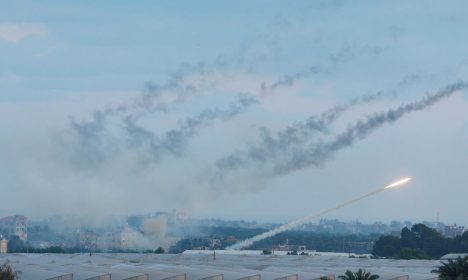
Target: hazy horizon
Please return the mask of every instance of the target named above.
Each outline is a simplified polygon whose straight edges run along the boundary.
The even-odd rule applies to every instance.
[[[468,3],[461,1],[430,2],[314,1],[255,1],[223,2],[143,1],[136,3],[53,1],[5,1],[0,12],[0,174],[0,217],[19,213],[37,219],[58,215],[91,219],[177,209],[193,216],[283,223],[329,208],[407,176],[414,178],[407,187],[384,192],[323,217],[327,219],[370,221],[436,221],[468,225],[466,213],[468,154],[468,38],[466,10]]]

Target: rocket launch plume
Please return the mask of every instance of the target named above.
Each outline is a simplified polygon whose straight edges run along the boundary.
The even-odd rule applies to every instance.
[[[449,97],[459,90],[464,90],[468,88],[468,81],[459,81],[455,83],[450,84],[433,94],[428,94],[423,98],[417,101],[411,102],[389,110],[371,115],[365,119],[351,125],[343,132],[337,135],[335,138],[328,142],[317,143],[314,147],[307,149],[298,149],[289,160],[275,166],[274,171],[275,174],[286,174],[310,166],[321,166],[325,161],[330,159],[337,151],[351,146],[358,140],[363,139],[376,129],[386,124],[395,122],[411,112],[421,111],[443,99]]]
[[[396,94],[402,89],[418,80],[418,75],[407,75],[389,91],[381,91],[371,94],[367,94],[353,98],[348,102],[336,105],[319,114],[309,116],[306,120],[301,122],[297,121],[280,131],[276,135],[272,135],[267,129],[260,129],[261,142],[259,145],[251,146],[245,151],[237,151],[229,155],[224,156],[217,160],[216,164],[219,169],[225,171],[232,169],[236,169],[253,162],[262,163],[271,162],[280,155],[295,150],[301,150],[302,145],[311,141],[313,135],[317,133],[326,132],[335,121],[345,112],[356,106],[372,102],[380,99],[386,96],[391,96]]]
[[[252,105],[258,102],[255,98],[244,95],[239,95],[238,99],[235,103],[231,103],[228,109],[221,109],[217,108],[204,110],[199,114],[195,116],[187,118],[179,122],[178,127],[168,131],[158,138],[153,132],[135,123],[135,119],[129,118],[125,119],[125,124],[124,128],[133,143],[138,145],[145,144],[149,149],[151,158],[156,161],[165,154],[171,154],[177,156],[181,155],[188,140],[197,133],[200,128],[208,125],[216,119],[227,120],[235,117],[247,109]]]
[[[339,209],[355,203],[366,198],[394,187],[400,186],[410,181],[412,179],[408,177],[403,179],[402,179],[383,187],[348,201],[340,204],[336,206],[308,216],[302,218],[297,220],[281,226],[248,239],[244,240],[233,245],[225,249],[232,250],[239,250],[243,248],[251,246],[254,243],[273,236],[286,231],[291,230],[307,223],[324,215]]]
[[[223,113],[217,108],[207,108],[201,114],[187,118],[179,122],[179,127],[171,130],[160,138],[154,132],[137,124],[138,119],[146,115],[158,112],[167,112],[170,105],[183,102],[206,91],[216,89],[225,77],[233,71],[249,68],[260,62],[250,49],[255,43],[250,46],[244,46],[240,52],[232,55],[221,55],[212,61],[203,61],[193,64],[187,63],[180,65],[163,83],[148,83],[142,93],[121,104],[94,111],[89,121],[77,121],[70,116],[70,127],[76,138],[85,161],[100,162],[106,158],[105,150],[115,139],[109,135],[108,126],[114,123],[111,119],[118,117],[119,127],[133,143],[146,143],[150,148],[149,155],[159,157],[158,153],[180,154],[181,147],[192,136],[197,133],[177,133],[181,130],[188,131],[185,127],[188,121],[197,120],[197,129],[209,125],[212,121],[217,119],[228,120],[243,112],[251,105],[258,102],[245,102],[248,98],[240,99],[236,102],[229,104],[230,109]],[[366,48],[355,50],[347,46],[329,55],[325,63],[321,65],[315,65],[291,74],[286,74],[268,83],[262,82],[256,91],[248,92],[252,99],[266,97],[281,87],[292,87],[298,80],[319,74],[329,74],[339,66],[349,60],[358,53],[375,55],[374,51]],[[319,129],[326,125],[319,119],[310,119],[306,125]],[[350,106],[337,106],[336,111],[329,111],[325,117],[331,119]],[[379,95],[369,95],[352,101],[356,103],[367,102],[379,97]],[[173,135],[176,142],[172,143],[167,142]],[[233,112],[232,107],[238,107],[242,109]],[[167,141],[162,145],[153,143],[161,141]]]

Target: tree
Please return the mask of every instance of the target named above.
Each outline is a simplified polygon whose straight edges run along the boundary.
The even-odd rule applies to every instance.
[[[434,229],[432,229],[423,224],[415,224],[411,229],[411,230],[406,227],[401,230],[400,237],[396,237],[387,235],[381,236],[374,244],[373,252],[376,256],[391,257],[396,257],[408,259],[419,258],[417,259],[437,258],[445,254],[452,252],[466,252],[468,249],[468,233],[454,238],[446,238]]]
[[[373,249],[373,254],[379,256],[389,256],[396,257],[400,252],[401,246],[401,242],[400,238],[394,236],[388,235],[384,235],[379,238],[375,243]]]
[[[418,236],[413,232],[411,231],[406,227],[402,229],[401,234],[401,239],[400,244],[401,242],[401,247],[409,248],[413,248],[418,247],[417,240]]]
[[[0,266],[0,280],[13,280],[17,279],[16,275],[8,264],[2,264],[4,265]]]
[[[446,262],[441,262],[442,265],[436,269],[431,271],[433,273],[438,273],[439,279],[446,280],[463,280],[468,279],[468,255],[463,258],[459,257],[455,260],[449,260]]]
[[[272,253],[272,251],[267,249],[264,249],[262,252],[263,255],[271,255]]]
[[[161,254],[165,253],[165,251],[162,247],[159,247],[153,252],[157,254]]]
[[[357,272],[353,272],[350,270],[346,270],[345,274],[343,275],[338,276],[339,279],[344,280],[375,280],[379,278],[381,276],[374,274],[372,274],[363,269],[358,269],[358,271]]]
[[[399,253],[399,258],[402,259],[431,259],[431,258],[427,253],[422,250],[418,248],[402,248]]]

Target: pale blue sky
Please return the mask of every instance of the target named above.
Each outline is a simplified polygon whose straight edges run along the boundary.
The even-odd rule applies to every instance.
[[[468,103],[466,91],[461,91],[423,111],[410,114],[394,123],[380,127],[367,137],[336,153],[319,168],[309,167],[283,175],[271,173],[272,166],[283,164],[290,155],[286,150],[263,163],[251,162],[241,169],[222,174],[215,162],[230,155],[239,155],[262,143],[259,130],[262,126],[273,134],[297,122],[363,95],[383,92],[384,96],[372,102],[352,107],[322,133],[316,133],[300,147],[306,151],[342,132],[351,124],[371,114],[422,98],[426,92],[434,92],[455,81],[468,79],[468,3],[463,1],[35,1],[0,1],[0,130],[0,184],[5,203],[0,204],[0,214],[24,213],[35,218],[55,214],[78,215],[141,213],[160,210],[180,209],[196,216],[253,219],[277,222],[297,218],[386,184],[402,176],[415,176],[411,188],[382,195],[329,216],[352,220],[434,219],[438,211],[443,221],[468,224],[465,213],[468,160]],[[194,118],[207,108],[217,112],[229,110],[239,92],[258,101],[229,117],[217,116],[184,138],[176,152],[161,141],[167,131],[180,128],[180,122],[189,117]],[[95,134],[76,134],[71,120],[89,128],[95,111],[107,113],[103,130]],[[148,83],[164,84],[173,73],[184,74],[176,87],[172,84],[151,100],[142,97]],[[125,130],[129,115],[159,143],[158,149]],[[292,84],[284,83],[267,94],[262,94],[261,87],[295,76]],[[181,95],[179,86],[187,84],[195,87]],[[203,71],[182,65],[202,65]],[[124,105],[126,110],[116,113]]]

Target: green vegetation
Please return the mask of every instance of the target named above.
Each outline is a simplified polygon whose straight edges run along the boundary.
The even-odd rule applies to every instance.
[[[423,224],[416,224],[411,229],[403,228],[399,237],[387,235],[381,236],[375,243],[373,250],[374,255],[382,257],[390,257],[406,259],[422,259],[439,258],[444,255],[450,253],[461,253],[468,252],[468,232],[465,232],[462,236],[458,236],[455,238],[447,238],[443,236],[435,230],[428,227]]]
[[[273,245],[284,244],[288,240],[290,244],[301,245],[305,245],[308,249],[320,251],[348,252],[360,254],[371,252],[373,243],[379,236],[378,234],[372,235],[342,235],[326,233],[319,233],[308,231],[288,231],[255,243],[247,249],[255,249],[260,250],[264,248],[272,248]],[[235,243],[239,240],[243,240],[266,231],[266,229],[260,228],[253,228],[217,227],[207,228],[201,229],[198,236],[184,238],[170,248],[169,253],[180,253],[186,250],[207,248],[208,249],[222,249]],[[219,245],[211,248],[210,239],[220,239]]]
[[[444,280],[463,280],[468,279],[468,256],[463,258],[459,257],[455,260],[448,260],[448,262],[440,262],[443,264],[431,272],[438,274],[439,279]]]
[[[164,248],[160,247],[159,247],[153,252],[156,254],[161,254],[165,253],[165,252]]]
[[[0,280],[13,280],[17,279],[16,273],[14,273],[11,267],[7,264],[2,264],[4,265],[0,266]]]
[[[427,253],[420,249],[416,248],[402,248],[400,251],[398,258],[403,259],[431,259],[431,255],[430,257]]]
[[[338,252],[362,254],[371,252],[373,243],[379,236],[378,234],[374,235],[362,235],[346,234],[348,235],[325,233],[320,233],[308,231],[288,231],[260,241],[255,243],[249,249],[271,248],[273,245],[284,244],[287,239],[289,244],[300,245],[305,245],[307,249],[314,250],[321,252]]]
[[[381,276],[374,274],[370,274],[372,273],[365,271],[367,270],[360,269],[356,272],[352,272],[351,270],[347,270],[344,275],[342,275],[338,276],[339,279],[344,280],[375,280],[379,278]]]

